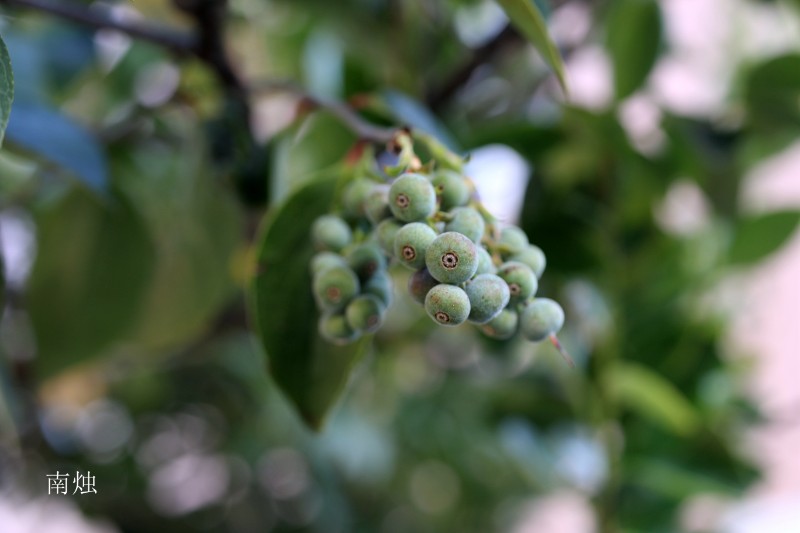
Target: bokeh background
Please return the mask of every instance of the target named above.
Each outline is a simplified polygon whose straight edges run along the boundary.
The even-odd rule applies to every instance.
[[[536,0],[565,59],[570,94],[567,99],[536,52],[511,27],[499,7],[489,0],[231,0],[224,10],[212,1],[58,2],[115,22],[165,25],[182,32],[219,30],[236,78],[252,90],[247,96],[212,62],[115,31],[82,26],[11,0],[1,0],[0,32],[13,60],[17,94],[0,160],[0,225],[5,293],[0,335],[0,529],[3,533],[191,531],[365,533],[490,532],[795,533],[800,530],[800,321],[800,142],[800,3],[788,0]],[[257,228],[295,189],[341,159],[357,138],[326,110],[313,110],[295,87],[321,99],[345,103],[379,125],[407,124],[429,132],[471,159],[467,168],[488,207],[504,221],[519,223],[549,257],[540,292],[563,302],[569,319],[561,337],[579,367],[570,370],[550,345],[490,342],[466,327],[442,332],[403,294],[405,272],[396,271],[396,304],[323,431],[310,432],[267,376],[268,361],[248,324],[246,305]],[[98,494],[47,496],[48,473],[94,474]]]

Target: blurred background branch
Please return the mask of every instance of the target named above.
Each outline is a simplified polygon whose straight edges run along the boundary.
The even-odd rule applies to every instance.
[[[99,29],[109,29],[121,32],[132,37],[161,46],[173,53],[179,55],[186,55],[197,54],[199,50],[196,38],[192,35],[183,33],[176,29],[160,27],[149,22],[127,21],[117,19],[110,12],[99,9],[91,9],[85,5],[67,0],[0,0],[0,5],[4,5],[47,13],[86,26]]]

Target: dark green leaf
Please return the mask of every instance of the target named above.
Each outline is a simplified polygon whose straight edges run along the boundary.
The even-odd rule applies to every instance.
[[[756,125],[770,133],[774,133],[774,128],[787,127],[796,128],[800,123],[800,55],[795,54],[777,57],[759,65],[752,70],[747,79],[745,90],[745,99],[750,120]]]
[[[626,465],[626,475],[630,483],[647,488],[668,497],[679,499],[684,498],[688,495],[698,493],[710,493],[733,496],[737,493],[737,488],[719,479],[674,463],[656,459],[643,459],[635,458],[629,460]]]
[[[1,147],[8,122],[14,95],[14,81],[10,58],[7,47],[0,36],[0,145]]]
[[[549,36],[544,18],[538,7],[530,0],[497,0],[498,4],[503,8],[512,23],[534,46],[540,53],[545,61],[554,71],[563,90],[568,92],[564,71],[563,60],[555,44]]]
[[[251,299],[255,325],[268,357],[270,371],[275,381],[297,408],[305,421],[313,428],[318,429],[345,386],[353,369],[366,352],[367,340],[363,339],[354,344],[342,347],[332,346],[317,335],[317,313],[312,294],[308,264],[313,253],[309,237],[310,226],[315,218],[329,211],[336,186],[336,177],[332,176],[311,183],[298,190],[273,215],[263,233],[258,254],[258,272],[252,290]]]
[[[661,14],[657,3],[652,0],[617,0],[613,5],[607,28],[607,45],[614,67],[614,81],[616,97],[621,100],[636,91],[646,80],[657,58],[661,39]]]
[[[733,264],[748,264],[757,262],[780,248],[792,235],[800,222],[800,211],[782,211],[742,219],[738,221],[734,230],[734,236],[729,253],[729,261]]]
[[[37,370],[40,376],[51,375],[73,364],[87,359],[125,338],[136,321],[155,258],[154,248],[143,222],[123,197],[115,197],[108,204],[102,203],[85,189],[75,187],[67,195],[45,209],[37,219],[38,253],[28,286],[26,300],[35,332],[37,347]]]
[[[276,137],[274,154],[272,162],[270,199],[277,203],[286,198],[292,191],[311,180],[321,170],[336,164],[356,140],[356,136],[342,124],[340,120],[325,111],[320,111],[309,116],[298,126],[287,131]]]
[[[107,171],[105,155],[94,136],[71,119],[54,109],[42,105],[18,102],[14,107],[7,131],[7,137],[12,143],[68,170],[89,187],[97,191],[105,191],[107,183]]]
[[[674,385],[658,374],[646,367],[629,363],[616,365],[607,377],[609,386],[616,396],[620,404],[653,422],[676,434],[685,436],[695,431],[700,423],[699,414],[691,403]]]

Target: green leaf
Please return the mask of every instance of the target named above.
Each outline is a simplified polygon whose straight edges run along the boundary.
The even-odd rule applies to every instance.
[[[555,44],[549,36],[544,18],[536,4],[530,0],[497,0],[498,4],[503,8],[512,23],[534,46],[540,53],[545,61],[554,71],[563,90],[568,93],[562,58]]]
[[[767,214],[745,218],[738,221],[734,229],[734,237],[730,247],[728,259],[730,263],[740,265],[755,263],[770,254],[778,250],[792,235],[800,222],[800,211],[780,211]]]
[[[98,354],[116,342],[123,341],[136,321],[155,258],[155,251],[144,223],[125,198],[117,196],[107,203],[101,202],[87,190],[75,187],[55,203],[44,209],[37,218],[37,239],[38,253],[28,285],[26,300],[36,336],[38,375],[45,377]]]
[[[613,5],[607,28],[607,45],[614,67],[614,81],[616,97],[620,100],[635,92],[646,80],[657,59],[661,38],[662,23],[660,9],[654,0],[617,0]]]
[[[297,126],[277,136],[274,142],[275,146],[271,174],[273,178],[271,183],[270,198],[276,202],[283,201],[292,191],[311,180],[322,169],[327,168],[340,162],[343,154],[357,141],[356,136],[343,125],[341,121],[326,111],[319,111],[310,115]]]
[[[745,100],[750,121],[756,126],[771,134],[778,128],[790,128],[795,129],[800,122],[800,54],[790,54],[771,59],[755,67],[750,73],[747,79],[745,89]]]
[[[171,146],[169,150],[155,151],[151,143],[144,143],[131,152],[114,154],[112,168],[116,181],[139,209],[152,235],[157,251],[157,256],[152,277],[132,340],[148,352],[167,350],[186,342],[205,328],[229,300],[235,288],[232,265],[236,251],[243,251],[241,235],[241,216],[229,189],[214,180],[207,157],[197,147],[203,140],[197,135],[187,134],[185,141]]]
[[[14,80],[10,58],[7,48],[1,36],[0,39],[0,145],[1,147],[9,118],[14,95]]]
[[[622,363],[615,366],[607,377],[609,387],[621,405],[672,432],[681,436],[687,436],[697,430],[700,423],[700,416],[692,404],[674,385],[658,374],[646,367],[630,363]]]
[[[328,212],[336,189],[337,177],[331,176],[308,184],[295,192],[273,215],[263,232],[258,253],[258,272],[252,290],[250,307],[254,318],[254,323],[266,352],[272,377],[290,400],[310,427],[318,430],[322,425],[326,415],[341,394],[355,366],[364,357],[368,341],[365,337],[353,344],[341,347],[332,345],[321,339],[317,332],[318,315],[311,291],[311,281],[308,265],[313,253],[309,235],[311,225],[316,217]]]
[[[649,489],[670,498],[682,499],[689,495],[697,493],[711,493],[732,496],[737,494],[737,488],[721,480],[704,473],[692,470],[684,466],[658,459],[642,458],[630,458],[625,465],[625,475],[629,482]]]

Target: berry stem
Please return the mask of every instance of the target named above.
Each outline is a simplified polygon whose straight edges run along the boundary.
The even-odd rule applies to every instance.
[[[424,145],[427,149],[432,159],[436,160],[441,167],[456,171],[460,173],[463,169],[463,165],[464,161],[461,157],[454,153],[432,135],[414,128],[411,133],[414,140]]]
[[[385,166],[383,170],[388,175],[392,177],[396,177],[410,167],[419,167],[421,164],[414,151],[413,144],[411,137],[407,132],[401,132],[389,143],[391,148],[393,146],[398,156],[398,161],[396,165],[392,166]]]
[[[573,359],[560,342],[556,335],[557,334],[551,334],[548,338],[553,345],[562,356],[572,369],[576,367]]]

